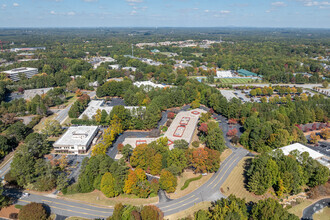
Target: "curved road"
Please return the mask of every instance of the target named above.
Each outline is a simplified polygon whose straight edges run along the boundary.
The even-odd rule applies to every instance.
[[[329,208],[330,206],[330,198],[328,198],[320,200],[309,206],[303,210],[303,217],[300,219],[305,220],[309,220],[313,219],[313,214],[314,216],[315,212],[319,211],[328,206]]]
[[[214,115],[215,119],[222,121],[218,124],[224,131],[225,142],[228,148],[232,149],[232,153],[221,165],[218,171],[204,184],[191,193],[178,199],[170,200],[164,200],[156,205],[163,211],[165,216],[173,214],[187,209],[200,202],[207,201],[214,201],[226,197],[220,193],[220,188],[232,171],[237,165],[239,161],[245,157],[249,152],[242,148],[236,148],[232,146],[225,134],[228,129],[228,125],[225,118],[219,115]],[[89,205],[77,202],[74,202],[60,199],[52,198],[54,196],[43,196],[32,194],[29,196],[24,198],[18,199],[16,203],[19,204],[24,205],[30,202],[42,202],[49,206],[53,213],[63,216],[77,216],[85,218],[106,218],[113,214],[113,208],[102,207],[94,205]],[[123,138],[127,136],[138,134],[134,132],[126,132],[118,138]],[[117,148],[113,147],[108,151],[108,155],[114,156]],[[12,192],[10,196],[19,198],[22,193],[20,192]],[[137,135],[145,136],[149,134],[146,132],[142,132]],[[5,192],[8,196],[11,193]]]

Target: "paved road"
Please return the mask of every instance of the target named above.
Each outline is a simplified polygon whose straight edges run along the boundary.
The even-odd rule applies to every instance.
[[[0,178],[4,178],[4,176],[8,173],[10,169],[10,165],[12,161],[12,158],[9,159],[11,160],[8,160],[4,166],[0,169]]]
[[[315,212],[319,211],[328,206],[329,208],[330,206],[330,198],[328,198],[320,200],[304,209],[303,212],[303,217],[300,219],[305,220],[313,219],[313,214],[314,216]]]
[[[98,218],[107,218],[113,214],[113,208],[102,207],[95,205],[91,205],[58,199],[32,194],[27,197],[19,199],[23,192],[13,191],[6,191],[5,194],[18,199],[16,204],[25,205],[33,201],[34,202],[43,203],[47,205],[53,213],[63,216],[76,216],[84,218],[89,218],[93,219]]]
[[[220,187],[225,181],[241,159],[249,152],[246,150],[241,148],[237,148],[222,164],[219,170],[214,174],[211,179],[193,192],[181,198],[169,201],[170,202],[162,202],[156,205],[164,212],[165,216],[173,214],[187,209],[200,202],[207,201],[214,201],[221,198],[226,197],[220,193]]]

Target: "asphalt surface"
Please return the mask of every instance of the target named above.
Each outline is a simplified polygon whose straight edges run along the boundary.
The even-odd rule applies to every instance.
[[[187,209],[200,202],[207,201],[214,201],[218,199],[225,198],[225,197],[220,191],[220,187],[225,181],[241,159],[249,152],[246,150],[241,148],[237,148],[221,165],[220,169],[210,178],[210,180],[197,189],[191,193],[181,198],[169,201],[170,202],[160,202],[157,206],[163,211],[165,216],[173,214]]]
[[[32,194],[26,197],[22,197],[22,192],[16,191],[6,191],[5,194],[13,198],[16,198],[17,200],[16,204],[25,205],[31,202],[44,203],[48,209],[50,209],[52,213],[63,216],[74,216],[93,219],[98,218],[105,219],[112,215],[113,211],[113,208],[102,207],[94,205],[90,205],[69,201],[43,196]]]
[[[300,219],[304,220],[308,220],[313,219],[313,215],[317,212],[328,206],[329,208],[330,206],[330,198],[328,198],[320,200],[304,209],[303,212],[303,217]],[[330,219],[330,216],[329,217]]]
[[[11,159],[7,161],[7,162],[0,170],[0,178],[4,178],[4,176],[8,173],[10,169],[10,165],[12,161],[12,157]]]

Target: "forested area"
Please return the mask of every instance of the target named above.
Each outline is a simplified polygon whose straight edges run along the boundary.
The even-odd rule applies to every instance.
[[[281,197],[285,194],[297,194],[302,191],[304,186],[313,187],[324,184],[328,181],[329,175],[330,173],[328,168],[322,165],[317,161],[311,158],[307,152],[301,154],[297,151],[291,152],[289,156],[285,156],[281,150],[277,150],[270,153],[265,153],[253,159],[247,171],[247,188],[252,192],[258,195],[261,195],[265,193],[271,188],[275,191],[277,196]]]
[[[275,220],[279,219],[284,220],[296,220],[300,219],[295,215],[291,214],[279,204],[275,199],[269,198],[264,200],[260,200],[255,203],[247,203],[244,199],[238,198],[231,194],[228,198],[223,198],[214,202],[208,211],[202,210],[199,211],[194,214],[194,220],[222,219],[220,220],[229,219],[234,219],[249,220],[247,219],[256,220]]]

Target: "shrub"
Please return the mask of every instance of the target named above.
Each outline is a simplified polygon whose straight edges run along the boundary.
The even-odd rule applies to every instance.
[[[46,220],[48,217],[46,210],[41,203],[38,203],[32,202],[28,204],[24,206],[23,206],[19,213],[18,218],[21,220],[37,220],[35,219],[42,220]]]
[[[198,175],[200,176],[192,178],[186,180],[184,184],[181,188],[181,190],[183,190],[187,188],[191,182],[198,180],[202,178],[202,175]]]
[[[175,115],[173,112],[168,112],[167,117],[170,119],[174,119]]]
[[[192,144],[193,147],[198,148],[200,144],[200,142],[198,141],[193,141]]]

